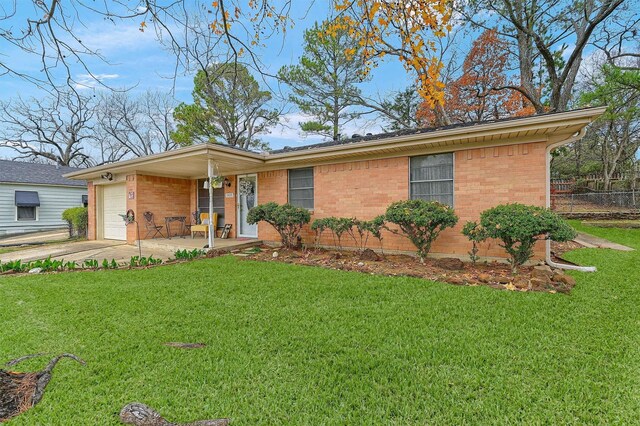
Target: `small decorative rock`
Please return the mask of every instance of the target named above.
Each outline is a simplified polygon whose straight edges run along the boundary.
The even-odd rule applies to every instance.
[[[360,262],[357,264],[359,267],[363,267],[365,264],[362,262]]]
[[[277,251],[274,251],[272,254],[272,257],[275,258],[273,259],[278,258],[279,254]]]
[[[541,280],[550,281],[551,277],[553,276],[553,272],[550,267],[549,267],[545,265],[540,265],[542,266],[535,266],[533,269],[531,276],[534,278],[541,279]]]
[[[544,288],[549,284],[549,281],[545,279],[537,278],[534,277],[529,280],[529,287],[534,289],[537,288],[537,289]]]
[[[30,274],[38,274],[42,272],[42,268],[38,267],[36,268],[31,269],[27,272]]]

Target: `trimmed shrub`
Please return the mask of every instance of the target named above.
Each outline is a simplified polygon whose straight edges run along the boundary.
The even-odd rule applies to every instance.
[[[365,221],[355,218],[347,218],[331,217],[316,219],[312,223],[311,228],[316,234],[316,247],[319,246],[321,237],[324,232],[328,230],[332,232],[335,248],[341,248],[341,239],[345,232],[352,237],[359,252],[362,252],[366,247],[370,236],[376,237],[382,245],[382,237],[381,233],[384,223],[384,216],[379,216],[369,221]]]
[[[364,222],[364,226],[367,230],[374,238],[378,239],[380,246],[382,252],[383,252],[382,241],[383,237],[382,236],[382,230],[384,227],[385,219],[384,215],[380,215],[369,221]]]
[[[510,257],[509,262],[514,272],[532,257],[534,246],[537,241],[550,239],[555,241],[562,242],[575,238],[576,232],[567,222],[549,209],[516,203],[497,206],[482,212],[480,224],[486,233],[486,237],[493,238],[501,241],[500,246],[504,248]]]
[[[320,241],[323,233],[328,229],[330,229],[329,220],[334,218],[322,218],[318,219],[315,219],[311,225],[311,229],[315,232],[316,236],[315,237],[315,245],[317,249],[320,245]]]
[[[261,221],[265,221],[275,228],[279,234],[283,245],[288,248],[297,248],[302,227],[309,222],[311,218],[310,213],[307,209],[296,207],[290,204],[286,204],[280,205],[274,202],[268,203],[256,206],[250,209],[247,216],[247,222],[251,224],[255,224]]]
[[[481,225],[474,221],[470,221],[465,224],[461,232],[472,242],[472,249],[468,253],[474,266],[479,258],[478,253],[479,249],[478,244],[483,241],[487,239],[486,233],[484,229]]]
[[[68,223],[69,229],[69,237],[78,236],[86,236],[88,223],[88,209],[85,207],[75,207],[64,210],[62,214],[62,219]]]
[[[406,200],[393,203],[387,208],[384,218],[386,222],[392,223],[398,226],[401,230],[385,227],[392,233],[405,236],[415,245],[418,250],[418,255],[423,263],[430,250],[432,244],[443,230],[454,226],[458,221],[458,217],[450,206],[434,201],[416,200]]]

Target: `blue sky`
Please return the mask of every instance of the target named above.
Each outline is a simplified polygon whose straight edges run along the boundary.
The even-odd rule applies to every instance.
[[[92,72],[110,87],[133,87],[132,92],[141,92],[150,89],[164,91],[175,89],[174,95],[178,101],[191,102],[192,75],[180,75],[174,80],[175,58],[157,42],[153,29],[141,33],[138,21],[130,21],[113,23],[85,13],[81,18],[85,26],[76,26],[84,45],[97,50],[108,60],[108,64],[93,58],[88,62]],[[274,73],[283,65],[295,63],[302,53],[303,33],[305,29],[328,16],[330,6],[325,2],[315,2],[311,9],[294,9],[290,14],[296,26],[288,32],[283,42],[282,36],[276,36],[267,41],[267,48],[259,51],[267,72]],[[397,60],[390,60],[380,65],[374,72],[372,80],[360,86],[365,93],[374,96],[383,96],[393,90],[400,90],[414,82]],[[289,107],[280,125],[269,134],[262,137],[273,148],[311,143],[321,140],[316,137],[303,137],[298,130],[298,122],[304,119],[294,108]],[[39,97],[43,94],[38,88],[16,77],[0,75],[0,99],[6,100],[19,95],[25,98],[33,96]],[[0,41],[0,50],[8,62],[21,71],[37,74],[40,67],[36,58]],[[78,88],[88,93],[94,90],[104,90],[80,68],[76,67],[72,72],[74,79],[81,83]],[[362,120],[350,124],[346,130],[346,134],[376,132],[381,130],[379,125],[368,120]],[[23,9],[16,18],[19,24],[27,15]],[[275,81],[266,80],[262,84],[276,89]],[[0,151],[0,156],[11,155],[8,151]],[[32,2],[18,2],[20,8]],[[293,2],[299,8],[302,2]]]

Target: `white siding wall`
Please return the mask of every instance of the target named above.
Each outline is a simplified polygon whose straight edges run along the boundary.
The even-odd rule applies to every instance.
[[[82,196],[87,194],[87,187],[70,187],[0,183],[0,236],[8,234],[60,228],[68,226],[61,216],[63,211],[68,208],[82,206]],[[16,190],[21,191],[37,191],[41,205],[37,208],[37,221],[16,221],[15,192]]]

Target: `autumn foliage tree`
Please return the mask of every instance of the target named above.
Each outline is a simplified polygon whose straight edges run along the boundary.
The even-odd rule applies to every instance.
[[[428,104],[434,107],[441,105],[444,98],[443,85],[439,78],[442,64],[435,55],[437,51],[436,38],[444,37],[451,28],[452,2],[445,0],[372,1],[368,0],[332,0],[338,15],[334,23],[335,32],[341,29],[347,30],[357,43],[366,65],[365,73],[376,66],[379,60],[388,55],[397,57],[408,71],[416,75],[418,91]]]
[[[513,116],[521,116],[533,114],[535,110],[527,100],[517,92],[510,92],[497,89],[511,83],[508,74],[510,56],[507,42],[500,37],[496,30],[486,30],[473,43],[469,52],[465,58],[462,67],[462,74],[446,87],[444,97],[444,109],[451,122],[459,123],[497,119]],[[418,113],[420,119],[427,124],[435,124],[435,112],[432,105],[424,101]]]

